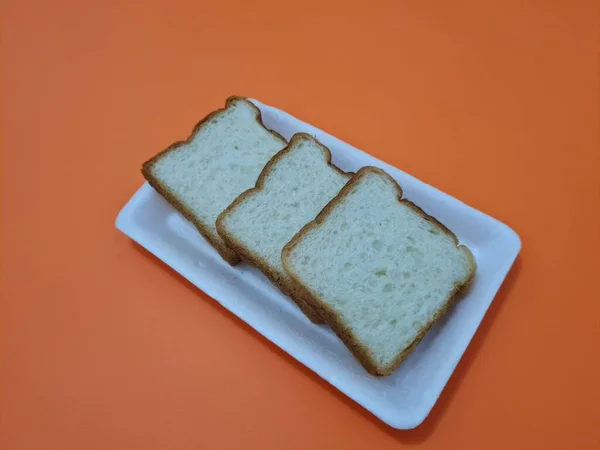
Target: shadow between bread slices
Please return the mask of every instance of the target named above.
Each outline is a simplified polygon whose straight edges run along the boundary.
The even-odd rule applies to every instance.
[[[296,287],[325,320],[367,371],[372,375],[385,376],[392,374],[418,344],[428,331],[460,298],[459,294],[471,283],[476,271],[475,259],[467,247],[460,245],[455,235],[444,225],[408,200],[402,198],[402,188],[383,170],[373,167],[362,167],[312,222],[306,224],[282,250],[282,264]],[[329,270],[333,257],[348,257],[339,263],[336,275]],[[360,310],[366,315],[364,320],[357,319],[357,304],[362,301],[370,301]],[[368,284],[354,281],[364,275],[364,271],[352,273],[366,268],[370,271]],[[442,260],[433,256],[443,254],[451,266],[442,271]],[[411,320],[415,320],[403,334],[395,329]],[[427,292],[428,279],[437,284],[438,290]],[[375,223],[378,219],[395,220],[399,223]],[[341,243],[342,237],[354,245],[346,247]],[[346,289],[345,283],[349,284],[351,293],[333,291]],[[382,333],[379,340],[371,335],[376,332]],[[360,221],[364,221],[365,229],[359,231]],[[388,265],[378,269],[379,260]],[[402,219],[407,223],[398,227]],[[402,272],[393,272],[401,266]],[[352,223],[344,218],[356,219]],[[390,268],[390,258],[395,258]],[[417,307],[418,313],[411,313]],[[350,272],[344,273],[346,266]]]

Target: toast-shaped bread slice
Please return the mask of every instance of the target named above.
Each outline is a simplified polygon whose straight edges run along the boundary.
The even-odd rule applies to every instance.
[[[253,186],[266,163],[278,152],[287,145],[286,140],[278,134],[269,130],[263,125],[260,112],[252,103],[241,97],[230,97],[226,102],[226,107],[211,113],[197,124],[189,138],[185,141],[175,143],[142,165],[142,173],[149,183],[197,228],[202,235],[213,245],[225,260],[234,265],[240,261],[239,256],[225,245],[216,230],[216,220],[219,214],[240,194]]]
[[[243,258],[257,267],[287,295],[293,299],[310,320],[316,323],[323,323],[322,319],[294,287],[284,269],[281,260],[282,249],[303,226],[314,218],[331,199],[336,196],[352,175],[343,172],[331,163],[331,155],[329,150],[310,135],[300,133],[293,136],[288,146],[269,161],[260,175],[255,187],[240,195],[217,219],[217,229],[223,240]]]
[[[402,198],[402,191],[399,185],[381,169],[366,167],[359,171],[313,221],[305,226],[284,248],[282,254],[283,266],[299,290],[304,290],[309,300],[369,373],[380,376],[391,374],[419,342],[434,323],[446,312],[456,299],[458,294],[473,278],[476,270],[475,260],[468,248],[458,244],[456,236],[442,224],[409,201]]]

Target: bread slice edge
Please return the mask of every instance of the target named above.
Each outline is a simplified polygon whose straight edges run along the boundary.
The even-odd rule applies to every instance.
[[[358,171],[342,189],[339,194],[328,203],[314,220],[305,225],[290,241],[282,250],[282,265],[295,285],[295,289],[303,292],[303,297],[324,318],[327,323],[369,373],[376,376],[387,376],[392,374],[395,370],[415,348],[434,324],[449,311],[460,298],[459,294],[467,290],[475,276],[477,266],[474,256],[466,246],[460,245],[456,235],[435,218],[427,214],[419,207],[408,200],[402,198],[403,191],[399,184],[388,174],[381,169],[370,166],[365,166]],[[314,228],[319,227],[352,190],[367,173],[376,173],[385,177],[391,182],[397,191],[398,202],[407,205],[424,218],[437,226],[445,233],[451,237],[459,249],[463,251],[470,262],[470,273],[464,282],[456,285],[453,290],[431,320],[421,328],[414,339],[389,365],[382,367],[378,365],[370,350],[361,343],[353,334],[349,325],[317,294],[304,285],[299,276],[295,273],[288,260],[293,249],[302,239],[304,235]]]
[[[232,249],[223,243],[214,238],[208,227],[196,218],[193,213],[177,195],[153,175],[152,170],[155,164],[165,157],[171,152],[182,146],[189,144],[200,131],[206,126],[210,124],[210,120],[220,115],[231,105],[236,102],[241,101],[248,103],[256,113],[256,119],[259,124],[266,129],[276,137],[284,142],[287,142],[280,134],[267,128],[262,121],[262,116],[260,110],[251,102],[244,97],[234,95],[227,98],[225,107],[211,112],[196,124],[188,138],[182,141],[178,141],[172,144],[142,164],[142,173],[144,177],[153,188],[158,192],[179,212],[184,216],[217,251],[225,261],[232,265],[238,264],[241,260],[238,254]]]

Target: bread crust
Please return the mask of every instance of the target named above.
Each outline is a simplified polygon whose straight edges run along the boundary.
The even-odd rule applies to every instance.
[[[153,175],[152,172],[154,165],[171,152],[188,143],[213,119],[223,113],[228,107],[237,102],[246,102],[255,111],[257,122],[264,128],[285,144],[288,142],[278,133],[265,127],[260,110],[251,102],[244,97],[238,96],[230,96],[226,101],[225,107],[212,112],[198,122],[193,129],[190,135],[186,140],[175,142],[152,158],[142,164],[142,173],[144,177],[155,190],[159,193],[188,220],[192,223],[195,227],[209,242],[228,263],[232,265],[238,264],[241,260],[238,254],[232,249],[214,237],[211,233],[209,227],[196,217],[194,214],[177,195]]]
[[[317,311],[304,297],[304,292],[298,288],[294,283],[290,283],[271,267],[267,261],[259,255],[253,252],[234,236],[228,232],[223,221],[230,215],[237,206],[263,190],[267,179],[271,172],[278,162],[294,149],[295,143],[307,139],[315,143],[321,150],[329,167],[349,178],[354,174],[344,172],[332,163],[330,150],[313,137],[305,133],[297,133],[291,139],[288,145],[270,159],[261,172],[254,187],[240,194],[217,218],[216,225],[218,233],[228,246],[235,250],[237,254],[258,268],[285,294],[292,298],[302,311],[313,323],[321,324],[325,321]]]
[[[376,376],[390,376],[394,371],[416,347],[436,321],[446,314],[450,309],[460,298],[458,294],[467,288],[474,278],[477,266],[471,251],[466,247],[459,244],[458,238],[443,224],[410,201],[402,198],[402,189],[394,179],[383,170],[375,167],[367,166],[360,169],[344,187],[336,197],[330,201],[314,220],[303,227],[282,250],[282,265],[298,289],[304,293],[304,297],[319,313],[369,373]],[[338,204],[342,202],[347,195],[351,193],[354,186],[368,173],[376,173],[385,177],[391,182],[397,191],[398,202],[408,206],[453,239],[458,248],[462,250],[470,261],[470,274],[464,282],[456,285],[444,303],[429,322],[421,328],[413,341],[387,366],[382,367],[377,365],[376,361],[369,349],[362,345],[358,339],[353,334],[350,327],[341,316],[325,303],[324,299],[304,285],[289,263],[290,253],[306,233],[322,224]]]

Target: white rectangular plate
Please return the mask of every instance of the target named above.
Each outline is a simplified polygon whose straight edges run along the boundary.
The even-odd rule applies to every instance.
[[[471,249],[477,261],[478,269],[472,288],[444,320],[434,326],[415,350],[392,376],[380,378],[372,376],[366,372],[327,326],[311,324],[290,299],[281,294],[260,272],[246,264],[233,267],[222,260],[217,253],[185,219],[147,184],[143,185],[122,210],[116,221],[117,228],[159,258],[260,333],[390,426],[401,429],[413,428],[419,425],[428,415],[468,345],[517,255],[521,245],[519,236],[506,225],[466,205],[458,200],[284,112],[252,100],[261,109],[264,124],[289,139],[295,132],[305,132],[314,135],[331,150],[334,163],[345,171],[356,171],[363,166],[370,165],[382,168],[398,181],[407,197],[450,228],[462,243]]]

